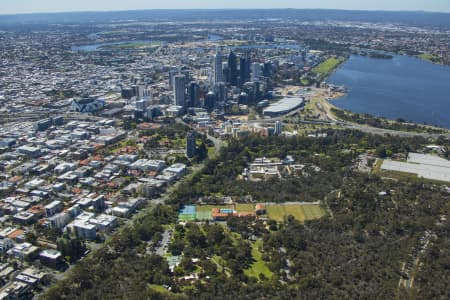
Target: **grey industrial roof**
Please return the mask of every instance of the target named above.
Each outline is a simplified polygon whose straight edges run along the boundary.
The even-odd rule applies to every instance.
[[[269,112],[275,112],[273,113],[288,111],[292,110],[298,107],[304,102],[304,98],[300,97],[288,97],[270,105],[269,107],[264,110],[264,113]]]
[[[410,152],[408,162],[404,162],[388,160],[384,161],[381,168],[385,170],[402,172],[416,174],[420,177],[435,180],[450,182],[450,161],[431,155],[427,155],[411,153]]]

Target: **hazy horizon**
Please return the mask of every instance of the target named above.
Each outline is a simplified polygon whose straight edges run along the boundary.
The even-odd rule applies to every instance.
[[[394,1],[384,0],[372,1],[342,0],[338,3],[334,0],[323,0],[312,3],[304,0],[280,0],[275,2],[271,0],[249,1],[244,2],[235,0],[230,0],[226,2],[202,0],[185,1],[179,0],[167,0],[162,3],[150,3],[144,0],[130,0],[125,2],[117,0],[99,0],[95,1],[81,0],[76,1],[34,0],[15,0],[2,3],[2,11],[0,11],[0,15],[44,13],[79,12],[112,11],[135,10],[188,9],[299,9],[329,9],[352,10],[385,11],[416,11],[439,12],[450,13],[450,1],[446,0],[430,0],[424,3],[422,0],[411,0],[406,3],[403,1]]]

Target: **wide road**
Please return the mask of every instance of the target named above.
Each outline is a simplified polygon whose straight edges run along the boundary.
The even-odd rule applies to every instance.
[[[413,137],[436,138],[443,136],[450,139],[450,134],[423,133],[417,132],[413,132],[392,130],[373,127],[367,125],[363,125],[354,123],[338,121],[337,122],[333,122],[321,120],[300,120],[297,122],[301,124],[318,125],[338,125],[344,128],[358,130],[367,133],[381,135],[388,135],[404,137]],[[280,117],[278,118],[271,118],[253,121],[249,121],[249,124],[273,124],[277,121],[283,121],[285,125],[291,123],[284,121],[284,117]]]
[[[417,132],[399,131],[379,128],[373,127],[366,125],[355,124],[351,123],[339,122],[338,124],[350,129],[354,129],[369,133],[381,135],[393,135],[403,137],[418,137],[433,138],[437,138],[441,136],[443,136],[447,138],[450,138],[450,134],[422,133]]]

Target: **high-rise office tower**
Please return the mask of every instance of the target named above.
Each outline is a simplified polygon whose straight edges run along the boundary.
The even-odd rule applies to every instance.
[[[135,92],[133,88],[131,87],[122,87],[121,92],[121,97],[124,99],[131,99],[134,95],[135,97]]]
[[[196,136],[195,131],[187,134],[186,141],[186,156],[189,158],[193,158],[196,154]]]
[[[230,81],[230,73],[229,69],[228,62],[224,62],[226,63],[223,63],[223,79],[225,83],[229,83]]]
[[[173,89],[174,85],[174,78],[178,73],[178,71],[174,69],[173,69],[169,71],[169,88],[172,89]]]
[[[240,58],[240,70],[239,74],[240,78],[240,84],[242,85],[246,82],[250,81],[250,63],[251,65],[249,54],[250,53],[246,52],[243,57]]]
[[[256,62],[251,64],[251,81],[255,82],[259,81],[261,74],[261,64]]]
[[[216,104],[216,94],[212,91],[210,91],[206,96],[204,105],[208,112],[209,111],[213,111],[214,108]]]
[[[227,99],[227,87],[225,83],[224,82],[220,82],[214,85],[214,92],[216,96],[216,100],[220,102],[225,102]]]
[[[198,82],[192,81],[194,82],[190,82],[188,91],[189,97],[188,96],[189,101],[188,106],[191,107],[198,107],[199,105],[199,96],[200,88]]]
[[[143,95],[145,100],[152,100],[153,98],[153,92],[151,88],[149,87],[148,87],[144,90],[144,94]]]
[[[152,98],[152,89],[144,84],[140,84],[136,86],[136,95],[139,100],[151,100]]]
[[[220,49],[219,49],[216,54],[214,60],[214,75],[215,75],[214,79],[214,83],[223,82],[223,76],[222,59],[222,55]]]
[[[181,74],[185,76],[185,82],[187,83],[191,81],[192,79],[192,74],[191,70],[185,69],[186,70],[181,70],[180,73]]]
[[[186,106],[185,95],[185,76],[181,75],[176,75],[174,78],[174,99],[175,105],[184,107]]]
[[[267,78],[270,78],[272,74],[272,63],[270,61],[266,61],[264,64],[263,71],[263,76]]]
[[[231,51],[228,58],[228,64],[230,80],[230,84],[233,86],[237,86],[238,80],[237,58],[233,51]]]
[[[276,121],[275,124],[274,135],[278,136],[281,135],[282,131],[282,122],[280,121]]]
[[[137,85],[137,95],[138,99],[143,99],[144,97],[144,90],[146,89],[145,85],[141,84]]]

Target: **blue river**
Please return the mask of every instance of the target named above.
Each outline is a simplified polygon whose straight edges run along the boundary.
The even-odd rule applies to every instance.
[[[83,52],[92,52],[105,50],[110,51],[110,49],[103,49],[102,47],[108,46],[112,46],[125,44],[142,43],[151,43],[154,41],[146,40],[129,40],[127,41],[109,42],[93,44],[89,45],[74,46],[70,48],[72,51]]]
[[[346,96],[331,101],[335,106],[358,113],[366,113],[376,116],[380,116],[395,120],[399,118],[417,123],[435,125],[442,127],[450,128],[450,67],[431,63],[414,57],[396,55],[391,59],[379,59],[353,55],[333,73],[327,81],[328,83],[345,86],[349,91]]]
[[[110,51],[110,49],[103,49],[104,46],[109,46],[125,44],[132,43],[148,43],[153,42],[148,40],[142,40],[136,41],[130,40],[128,41],[107,42],[101,43],[91,44],[87,45],[73,46],[71,48],[72,51],[81,52],[92,52],[105,50]],[[295,49],[300,50],[304,49],[299,45],[295,44],[286,44],[280,43],[282,44],[254,44],[234,46],[227,46],[227,48],[234,49]],[[217,35],[208,35],[208,41],[219,41],[224,38]],[[203,49],[202,47],[197,49]]]

